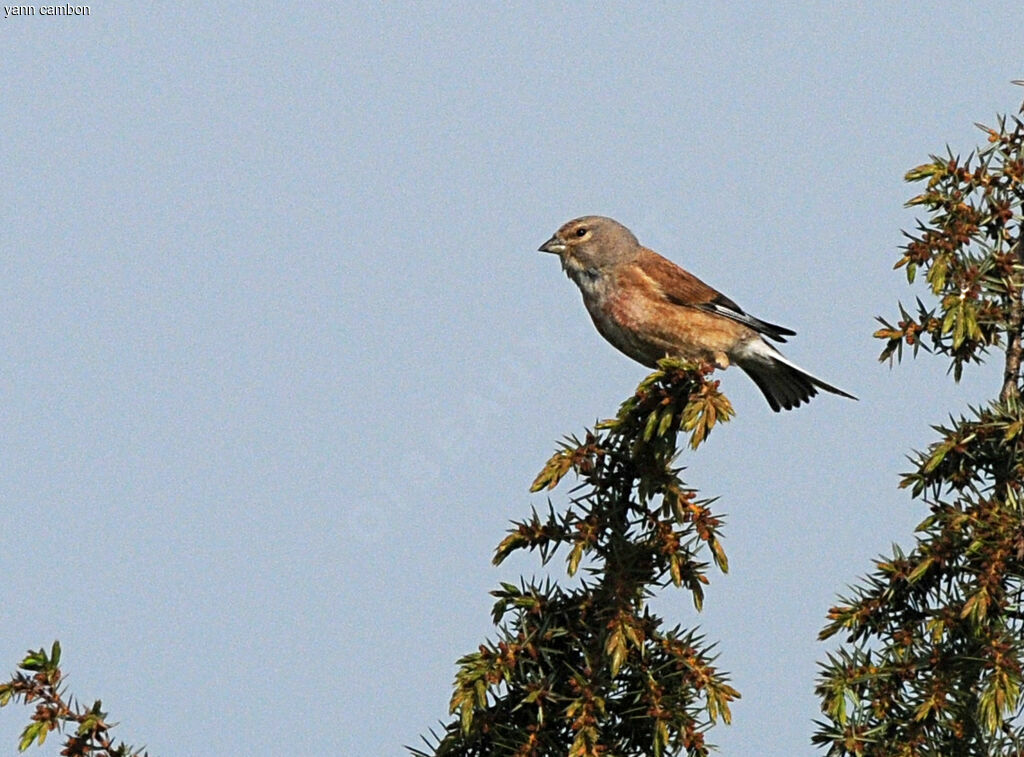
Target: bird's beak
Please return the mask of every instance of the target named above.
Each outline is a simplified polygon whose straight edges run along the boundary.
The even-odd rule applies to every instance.
[[[538,250],[544,252],[556,254],[562,254],[566,249],[566,244],[555,236],[553,236],[539,247]]]

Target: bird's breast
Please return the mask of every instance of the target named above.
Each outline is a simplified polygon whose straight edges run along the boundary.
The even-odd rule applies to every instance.
[[[660,289],[646,276],[630,267],[590,277],[579,275],[574,278],[582,293],[584,302],[599,332],[619,350],[643,364],[653,368],[659,359],[667,355],[697,362],[709,362],[723,368],[730,363],[729,355],[738,339],[752,331],[732,320],[691,307],[675,304],[665,299]]]

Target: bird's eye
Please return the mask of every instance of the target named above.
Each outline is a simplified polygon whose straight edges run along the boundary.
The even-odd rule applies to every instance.
[[[576,230],[576,235],[577,237],[581,237],[585,236],[588,232],[588,231],[585,227],[581,227]]]

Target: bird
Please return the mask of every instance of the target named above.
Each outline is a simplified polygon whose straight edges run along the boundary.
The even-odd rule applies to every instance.
[[[590,214],[564,223],[538,250],[559,256],[564,272],[579,288],[585,306],[600,334],[623,354],[652,369],[661,358],[671,357],[724,369],[735,364],[749,376],[764,395],[772,411],[789,410],[807,402],[821,390],[854,400],[858,398],[812,375],[783,356],[767,339],[782,343],[795,334],[793,330],[752,317],[735,302],[663,256],[641,245],[634,233],[613,218]]]

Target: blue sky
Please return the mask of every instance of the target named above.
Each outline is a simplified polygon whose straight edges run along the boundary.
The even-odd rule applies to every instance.
[[[0,186],[0,565],[5,581],[0,658],[11,670],[27,648],[62,640],[72,692],[87,701],[100,696],[128,742],[146,743],[154,754],[395,754],[446,715],[455,660],[492,634],[489,589],[537,568],[525,557],[493,569],[489,558],[511,520],[546,502],[526,490],[559,439],[611,414],[647,372],[601,340],[556,260],[535,250],[566,219],[593,212],[612,216],[758,317],[796,329],[787,357],[862,398],[858,404],[827,395],[792,413],[772,414],[751,381],[734,369],[721,376],[738,415],[697,452],[682,454],[686,480],[720,501],[731,573],[713,578],[699,617],[683,592],[667,591],[655,601],[661,613],[720,641],[720,662],[742,694],[732,725],[711,731],[723,754],[809,754],[816,663],[829,648],[815,641],[830,603],[894,541],[906,543],[925,509],[896,488],[908,452],[933,440],[929,425],[997,393],[998,364],[972,370],[955,386],[939,360],[925,357],[892,370],[876,362],[875,318],[917,294],[892,270],[903,229],[913,225],[902,174],[948,144],[966,154],[982,137],[972,125],[1018,107],[1022,35],[1003,4],[648,3],[142,4],[99,2],[85,18],[0,18],[4,178]],[[29,711],[0,712],[0,743],[13,746]]]

